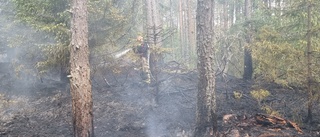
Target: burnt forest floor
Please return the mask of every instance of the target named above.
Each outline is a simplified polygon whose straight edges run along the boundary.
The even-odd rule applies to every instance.
[[[139,71],[132,69],[128,69],[119,73],[103,72],[93,74],[92,83],[94,108],[94,128],[95,136],[100,137],[186,137],[191,136],[195,123],[196,97],[198,78],[197,73],[193,71],[183,72],[177,71],[163,72],[157,76],[160,82],[155,84],[145,85],[140,78]],[[306,94],[301,90],[286,88],[273,84],[265,84],[261,85],[251,82],[247,82],[231,76],[228,76],[224,79],[217,77],[216,84],[217,108],[219,132],[223,136],[255,137],[262,136],[319,136],[320,128],[320,121],[319,104],[314,104],[313,116],[314,120],[310,123],[304,123],[303,120],[306,116]],[[0,76],[1,83],[0,88],[0,136],[9,137],[23,136],[30,137],[67,137],[72,136],[71,97],[69,91],[69,85],[52,79],[33,80],[27,79],[23,80],[14,78],[11,73],[1,73]],[[278,113],[281,117],[297,123],[302,130],[302,134],[292,127],[280,126],[272,126],[266,127],[258,124],[252,119],[257,113],[266,114],[266,111]],[[255,99],[251,97],[250,92],[256,89],[266,89],[272,94],[259,102]],[[159,93],[155,94],[158,89]]]

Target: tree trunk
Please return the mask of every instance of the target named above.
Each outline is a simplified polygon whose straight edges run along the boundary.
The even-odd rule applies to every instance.
[[[228,4],[230,4],[226,1],[224,1],[223,6],[223,31],[225,31],[226,32],[228,28],[229,25],[228,14],[229,16],[228,11]]]
[[[235,11],[235,20],[239,20],[243,17],[240,17],[243,10],[243,7],[240,1],[237,0],[235,6],[236,4]]]
[[[160,14],[159,16],[157,5],[158,5],[156,0],[147,0],[147,32],[148,42],[151,47],[151,49],[155,49],[159,48],[162,44],[162,38],[161,33],[162,29],[162,25],[160,21]],[[157,84],[159,80],[158,79],[158,75],[160,72],[160,67],[163,63],[163,57],[161,53],[151,52],[150,55],[150,69],[152,76],[153,80],[152,80],[156,85],[156,89],[154,94],[155,96],[155,101],[158,102],[158,94],[160,89],[159,88],[159,84]]]
[[[250,50],[249,46],[251,43],[251,36],[252,38],[251,29],[251,22],[250,24],[249,20],[251,16],[251,1],[249,0],[245,0],[245,15],[247,22],[247,28],[246,41],[247,45],[244,48],[244,70],[243,79],[246,80],[251,80],[253,73],[253,66],[252,61],[251,48]]]
[[[230,23],[232,27],[235,23],[236,19],[235,15],[237,14],[235,14],[236,10],[236,3],[234,0],[230,6],[231,8],[230,7],[231,12],[229,13],[231,13],[230,18],[230,22],[232,23]]]
[[[183,15],[184,25],[184,34],[183,32],[184,36],[185,43],[184,48],[185,56],[183,56],[187,58],[185,58],[187,63],[187,66],[189,61],[190,61],[190,50],[189,35],[189,15],[187,14],[189,14],[188,10],[189,12],[188,5],[191,4],[187,2],[189,1],[185,0],[184,3],[183,7],[184,11],[184,17]]]
[[[308,115],[306,120],[307,122],[311,122],[312,120],[312,116],[313,98],[314,94],[311,87],[312,78],[312,74],[311,65],[312,65],[311,60],[311,31],[311,9],[312,7],[310,3],[309,4],[307,11],[307,25],[308,29],[307,36],[307,84],[308,100]]]
[[[214,40],[213,26],[214,16],[214,0],[198,0],[197,9],[197,45],[198,63],[197,65],[199,73],[199,78],[197,98],[196,123],[194,137],[216,136],[217,130],[216,98],[215,91],[215,82],[214,59],[214,46],[213,48]]]
[[[184,27],[184,8],[183,6],[184,0],[179,0],[179,35],[180,41],[181,53],[181,57],[184,61],[186,59],[185,46],[186,43],[185,42],[184,31],[185,33],[184,29],[185,25]]]
[[[196,52],[195,33],[195,23],[194,12],[195,14],[194,7],[194,2],[192,0],[188,0],[187,10],[188,18],[188,36],[187,40],[188,38],[189,48],[189,61],[192,61],[188,63],[193,64],[197,61],[194,59],[194,55],[196,55],[195,50]]]
[[[173,10],[174,10],[173,4],[173,0],[170,0],[170,28],[174,28],[174,14]],[[174,44],[174,38],[175,40],[174,34],[172,35],[170,35],[170,42],[171,48],[177,48],[173,46]],[[173,54],[173,59],[176,60],[178,59],[176,54]]]
[[[89,57],[88,36],[87,9],[87,0],[72,0],[72,9],[71,32],[72,34],[70,52],[70,84],[71,88],[70,89],[72,97],[73,121],[73,125],[74,137],[94,137],[93,126],[93,117],[92,106],[93,108],[92,97],[91,85],[90,76]]]

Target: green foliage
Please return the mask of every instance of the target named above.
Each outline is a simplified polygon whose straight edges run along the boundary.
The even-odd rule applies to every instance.
[[[50,38],[54,37],[54,41],[43,43],[36,45],[28,44],[29,47],[36,46],[41,49],[42,61],[37,61],[36,66],[39,71],[43,73],[53,68],[62,67],[66,72],[68,69],[69,61],[69,48],[68,46],[70,42],[70,16],[71,16],[69,0],[57,0],[53,1],[41,0],[11,0],[13,3],[16,10],[16,14],[17,20],[30,26]],[[107,56],[110,56],[112,52],[124,47],[125,46],[118,46],[127,44],[130,37],[128,34],[132,34],[132,26],[130,21],[134,19],[133,12],[134,8],[127,8],[138,3],[121,0],[117,1],[107,0],[100,1],[94,0],[90,0],[88,5],[89,17],[89,45],[91,49],[91,53],[95,55],[90,57],[95,58],[97,62],[105,61],[107,59],[111,59]]]
[[[265,113],[266,113],[273,116],[281,116],[281,113],[280,115],[279,111],[274,110],[273,108],[267,105],[263,105],[261,108],[261,110],[265,111]]]
[[[20,21],[24,22],[33,27],[39,30],[43,31],[48,32],[54,35],[57,41],[58,41],[65,44],[69,42],[69,32],[68,28],[70,25],[70,13],[67,11],[69,8],[68,0],[57,0],[53,1],[39,0],[10,0],[15,4],[16,14],[16,15]]]
[[[288,86],[288,84],[296,84],[301,83],[306,80],[303,78],[305,71],[305,66],[306,64],[304,58],[304,52],[301,48],[292,46],[290,43],[277,40],[280,39],[280,34],[274,29],[270,27],[265,26],[261,28],[261,29],[255,43],[252,47],[253,58],[256,60],[255,67],[256,65],[255,74],[262,76],[263,79],[268,81],[277,83],[283,85]]]
[[[219,73],[222,71],[229,74],[237,77],[241,77],[242,73],[243,63],[243,46],[245,42],[244,33],[244,28],[243,28],[241,23],[233,26],[232,26],[228,32],[223,32],[222,30],[218,30],[222,32],[219,32],[219,36],[217,36],[216,46],[215,53],[217,72]]]
[[[35,41],[27,45],[30,48],[38,48],[42,51],[37,50],[35,54],[40,54],[41,58],[35,61],[35,65],[41,74],[55,67],[62,67],[67,68],[68,64],[68,57],[69,55],[67,46],[68,47],[70,40],[70,34],[69,30],[70,24],[70,13],[68,12],[69,6],[69,1],[67,0],[45,1],[47,0],[11,0],[15,6],[16,12],[16,20],[29,26],[39,31],[38,33],[43,35],[48,38],[54,39],[54,41],[43,41],[39,43],[38,37],[26,39],[28,40]]]
[[[272,82],[286,86],[292,86],[305,87],[307,82],[306,78],[307,74],[306,45],[306,34],[310,31],[312,39],[312,57],[311,64],[313,79],[316,83],[320,83],[318,74],[320,73],[319,64],[319,36],[317,31],[320,26],[318,23],[320,18],[318,9],[319,5],[315,6],[320,3],[313,1],[315,5],[313,7],[311,19],[312,21],[312,26],[311,30],[307,31],[307,12],[306,14],[307,7],[306,3],[295,1],[291,1],[285,4],[289,4],[286,10],[281,10],[282,14],[276,14],[267,16],[268,22],[258,28],[254,43],[252,46],[252,54],[255,61],[255,71],[256,77]]]
[[[266,90],[262,89],[258,90],[254,90],[250,92],[250,94],[253,98],[257,100],[259,104],[260,107],[261,105],[260,104],[262,100],[263,100],[269,96],[270,94],[270,92]]]
[[[234,91],[233,94],[235,99],[239,99],[238,100],[242,98],[243,94],[239,91]]]
[[[266,111],[264,112],[270,115],[279,116],[280,116],[282,115],[278,112],[280,111],[275,110],[270,106],[264,103],[262,103],[264,99],[265,100],[269,95],[270,97],[270,92],[268,90],[262,89],[258,89],[260,90],[252,90],[250,93],[251,96],[256,100],[257,100],[259,106],[261,110]]]

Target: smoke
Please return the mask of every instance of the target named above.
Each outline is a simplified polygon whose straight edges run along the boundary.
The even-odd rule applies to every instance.
[[[159,85],[158,104],[155,103],[155,93],[156,87],[140,85],[142,81],[138,72],[138,74],[132,73],[128,78],[125,83],[123,88],[123,93],[119,93],[121,96],[121,101],[130,106],[138,109],[126,111],[121,111],[125,114],[129,113],[136,116],[127,119],[131,119],[124,125],[134,125],[134,129],[141,127],[144,129],[143,132],[146,136],[151,137],[157,137],[180,136],[184,135],[185,137],[187,132],[191,131],[192,125],[195,119],[195,98],[191,98],[197,94],[195,90],[190,91],[195,85],[194,78],[195,80],[198,75],[190,74],[191,79],[187,79],[186,77],[182,77],[172,78],[168,79],[167,77],[171,77],[171,75],[161,75],[160,79],[167,79]],[[182,83],[187,87],[176,86]],[[129,124],[131,123],[135,123],[138,121],[139,125]]]
[[[181,127],[186,120],[182,113],[180,106],[178,106],[176,100],[172,98],[168,97],[163,97],[160,101],[158,106],[157,107],[153,107],[149,112],[146,121],[146,132],[148,136],[149,137],[164,137],[176,135],[178,131],[176,130],[178,129],[182,129],[185,127]]]
[[[34,88],[36,83],[39,82],[39,74],[35,64],[43,57],[43,55],[40,48],[47,43],[51,43],[55,40],[47,34],[38,32],[32,28],[23,24],[18,22],[16,17],[14,17],[15,13],[14,7],[10,1],[0,1],[0,34],[1,32],[0,40],[0,61],[1,65],[0,70],[0,75],[1,85],[0,89],[7,91],[10,93],[29,94],[32,88]]]
[[[165,136],[167,132],[166,133],[166,129],[168,126],[167,124],[162,122],[160,118],[154,113],[152,113],[148,116],[147,121],[147,127],[146,131],[148,136],[151,137],[160,137]]]

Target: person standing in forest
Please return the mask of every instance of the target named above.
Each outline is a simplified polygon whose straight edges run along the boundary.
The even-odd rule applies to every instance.
[[[135,48],[134,46],[134,52],[139,55],[140,59],[141,67],[142,67],[142,71],[141,76],[145,83],[150,84],[151,80],[150,74],[149,63],[149,45],[145,42],[144,41],[142,36],[138,36],[137,39],[138,44]]]

